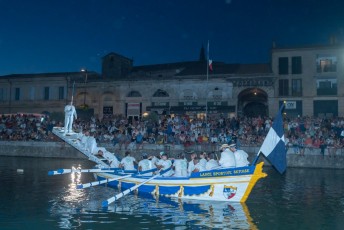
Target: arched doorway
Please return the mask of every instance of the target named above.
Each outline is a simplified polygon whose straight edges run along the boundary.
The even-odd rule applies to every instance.
[[[238,96],[238,115],[242,115],[250,117],[265,116],[269,115],[268,114],[268,108],[267,103],[268,97],[267,93],[263,90],[258,88],[250,88],[243,90]]]

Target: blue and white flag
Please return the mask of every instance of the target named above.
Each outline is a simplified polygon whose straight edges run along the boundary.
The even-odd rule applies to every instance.
[[[283,126],[282,111],[284,105],[283,103],[273,122],[273,124],[268,133],[258,153],[258,156],[261,152],[266,157],[275,168],[278,172],[282,174],[286,169],[287,166],[286,161],[286,150],[285,143]]]

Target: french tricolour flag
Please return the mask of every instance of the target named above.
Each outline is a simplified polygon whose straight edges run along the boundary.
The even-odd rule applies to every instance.
[[[278,172],[282,174],[286,169],[287,166],[286,161],[286,151],[283,126],[282,112],[284,105],[283,103],[273,122],[273,124],[268,133],[258,153],[258,155],[261,153],[266,157],[275,168]]]

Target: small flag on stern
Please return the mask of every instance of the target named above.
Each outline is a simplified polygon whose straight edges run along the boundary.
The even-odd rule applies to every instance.
[[[278,172],[282,174],[286,169],[287,165],[286,164],[286,151],[283,126],[282,112],[284,105],[283,103],[273,122],[273,124],[268,133],[258,153],[258,155],[261,153],[266,157],[275,168]]]
[[[213,69],[212,60],[209,60],[209,70],[212,71],[213,71]]]

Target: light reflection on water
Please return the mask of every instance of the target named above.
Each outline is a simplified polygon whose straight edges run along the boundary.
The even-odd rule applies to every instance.
[[[130,194],[105,209],[101,207],[101,202],[112,196],[118,192],[118,190],[104,186],[97,186],[82,190],[76,189],[76,185],[82,182],[86,174],[78,173],[72,173],[67,176],[70,178],[69,183],[60,193],[56,198],[50,201],[51,205],[50,211],[52,216],[58,219],[58,226],[62,229],[71,229],[81,227],[92,228],[93,224],[102,225],[117,224],[121,223],[121,227],[126,226],[134,217],[136,224],[143,228],[146,226],[149,230],[158,224],[159,227],[168,229],[171,225],[179,229],[184,229],[192,227],[219,229],[228,228],[228,227],[242,229],[256,229],[246,205],[238,203],[213,202],[175,199],[164,197],[145,196],[134,194]],[[72,169],[81,169],[80,164],[78,167]],[[93,179],[89,175],[87,179]]]
[[[87,194],[83,203],[79,203],[79,207],[75,208],[74,204],[78,203],[78,199],[68,201],[62,196],[53,204],[52,211],[52,215],[60,218],[59,225],[62,228],[73,228],[94,223],[103,224],[117,224],[121,223],[122,227],[126,226],[128,220],[136,219],[137,226],[151,228],[155,226],[159,223],[160,228],[169,228],[169,226],[178,226],[179,229],[184,229],[192,227],[219,229],[227,228],[246,229],[256,229],[246,205],[237,203],[214,202],[172,199],[164,197],[154,198],[156,197],[139,196],[132,194],[128,195],[107,208],[103,210],[100,206],[102,200],[114,195],[115,190],[111,188],[101,187],[95,187],[89,189]]]

